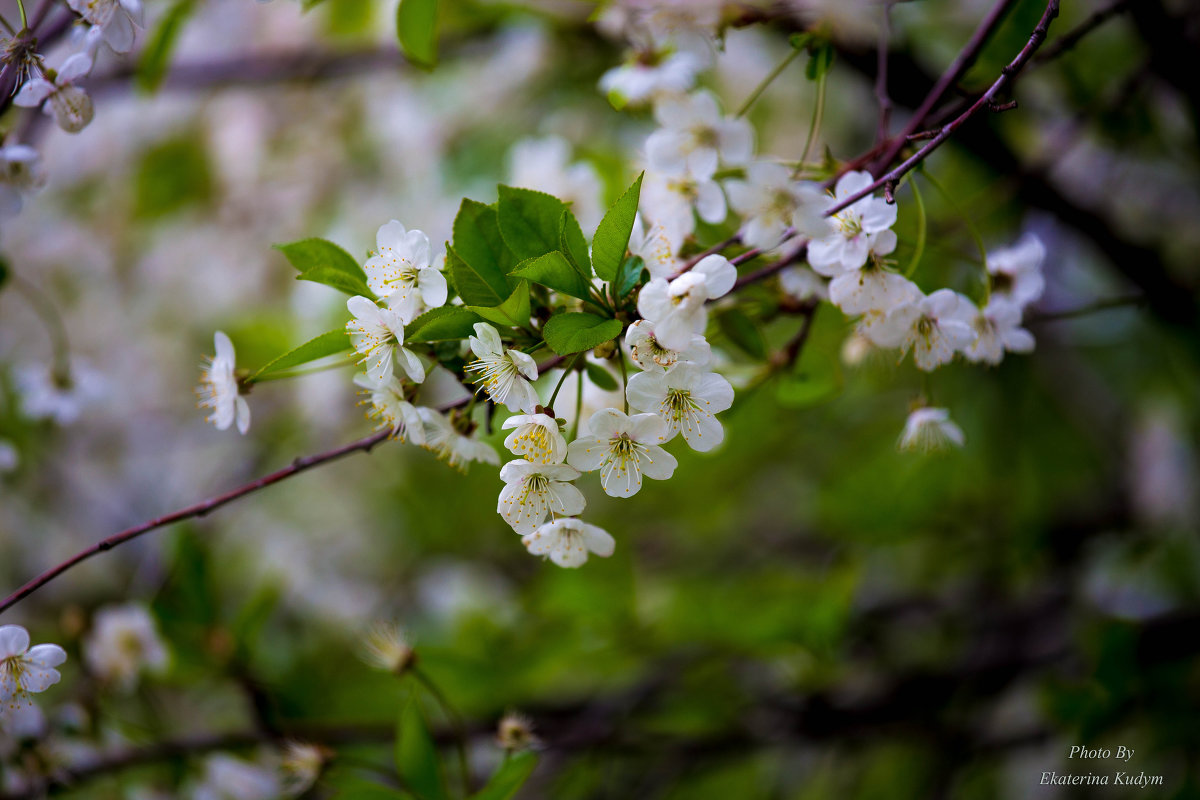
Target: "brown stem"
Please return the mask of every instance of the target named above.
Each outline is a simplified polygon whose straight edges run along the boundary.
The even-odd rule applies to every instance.
[[[893,0],[887,0],[883,5],[879,41],[877,52],[877,66],[875,92],[879,108],[876,144],[878,146],[887,141],[889,134],[889,127],[892,105],[887,87],[888,79],[887,73],[888,57],[888,50],[890,35],[890,11]]]

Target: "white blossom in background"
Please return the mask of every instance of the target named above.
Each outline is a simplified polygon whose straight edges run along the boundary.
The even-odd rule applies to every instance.
[[[86,21],[100,30],[104,41],[117,53],[128,53],[132,48],[137,30],[141,28],[143,20],[143,9],[141,0],[68,0],[68,5]]]
[[[724,182],[730,205],[745,219],[741,240],[747,245],[764,250],[772,249],[779,244],[790,227],[802,236],[823,235],[829,231],[829,224],[822,214],[828,206],[828,197],[817,182],[793,180],[789,169],[783,165],[771,162],[756,162],[746,168],[746,179],[731,179]]]
[[[545,520],[547,516],[573,516],[582,512],[586,504],[584,497],[578,488],[569,482],[579,478],[580,472],[576,468],[563,464],[537,464],[519,458],[505,464],[500,471],[500,477],[507,485],[501,490],[497,504],[497,512],[519,535],[533,533]]]
[[[19,702],[7,704],[0,699],[0,758],[5,757],[8,743],[5,738],[18,741],[22,740],[39,739],[46,735],[48,726],[46,716],[38,705],[31,702],[27,702],[28,698],[22,698]],[[10,764],[5,763],[5,769],[9,768]],[[1,783],[0,788],[6,788]],[[3,776],[8,779],[9,774]]]
[[[46,76],[30,79],[17,92],[12,101],[15,106],[35,108],[45,103],[43,112],[54,117],[59,127],[67,132],[74,133],[84,129],[92,119],[94,111],[92,100],[82,88],[74,85],[75,81],[86,76],[92,69],[93,62],[91,56],[85,53],[78,53],[68,57],[51,81]]]
[[[982,310],[967,302],[960,303],[964,320],[974,328],[976,339],[963,351],[967,359],[973,362],[982,362],[993,365],[999,364],[1003,358],[1005,351],[1020,353],[1032,352],[1035,346],[1035,339],[1029,331],[1021,327],[1022,313],[1017,305],[1000,297],[994,297]]]
[[[689,91],[694,85],[697,76],[707,65],[704,59],[691,52],[680,50],[676,51],[647,51],[635,52],[621,65],[607,71],[600,79],[599,86],[615,107],[641,106],[666,96],[681,95]]]
[[[798,302],[804,302],[812,300],[829,300],[829,289],[825,280],[811,269],[801,266],[791,266],[780,271],[778,276],[780,287],[789,298]]]
[[[643,212],[654,224],[663,227],[668,242],[682,242],[695,231],[697,215],[708,224],[720,224],[727,216],[727,205],[725,196],[719,184],[711,179],[700,179],[688,174],[671,176],[658,172],[647,170],[643,180],[640,206]]]
[[[926,408],[917,409],[911,412],[907,419],[902,433],[898,441],[898,448],[907,451],[917,451],[926,453],[948,449],[952,446],[961,448],[965,442],[965,437],[960,427],[950,420],[948,410],[944,408]]]
[[[891,309],[903,304],[917,301],[923,296],[918,286],[904,276],[885,270],[875,262],[861,269],[841,273],[830,282],[828,289],[830,301],[844,313],[851,316],[862,314],[882,316]]]
[[[450,466],[464,472],[471,461],[478,461],[499,466],[499,455],[490,445],[460,433],[446,416],[432,409],[421,407],[416,409],[424,425],[425,449],[429,450]]]
[[[363,372],[354,376],[353,383],[366,391],[371,409],[367,415],[379,419],[383,428],[390,429],[392,437],[402,442],[409,441],[417,445],[425,445],[425,426],[416,406],[406,400],[403,386],[394,374],[381,379],[375,379]]]
[[[561,464],[565,458],[567,451],[567,443],[556,420],[547,414],[511,415],[501,426],[503,430],[513,430],[504,441],[505,447],[513,453],[535,464]]]
[[[12,472],[16,470],[20,463],[20,457],[19,452],[13,443],[4,439],[0,439],[0,474]]]
[[[276,770],[220,753],[208,757],[205,762],[203,780],[192,792],[192,800],[278,800],[282,791],[282,784]]]
[[[313,787],[333,754],[320,746],[291,740],[284,746],[279,763],[279,767],[282,777],[284,796],[300,796]]]
[[[411,642],[403,630],[393,623],[381,622],[374,624],[364,638],[362,657],[369,666],[397,675],[404,673],[414,663],[416,655]]]
[[[407,324],[426,308],[435,308],[444,305],[449,294],[445,277],[433,264],[432,246],[426,234],[419,230],[408,230],[398,221],[392,220],[378,229],[376,239],[377,249],[363,265],[369,288],[399,314],[402,323]]]
[[[883,320],[864,331],[877,346],[901,349],[901,359],[911,348],[917,367],[928,372],[952,360],[955,353],[966,349],[975,339],[975,331],[961,319],[960,304],[968,301],[960,295],[948,289],[943,289],[895,307],[888,311]]]
[[[18,625],[0,625],[0,716],[9,709],[29,702],[28,694],[42,692],[60,681],[61,676],[56,668],[66,660],[66,653],[59,645],[45,644],[32,646],[28,630]]]
[[[412,351],[403,346],[404,336],[404,324],[398,311],[389,307],[382,308],[366,297],[357,296],[347,299],[347,308],[354,318],[345,324],[352,346],[363,358],[358,362],[365,365],[366,374],[375,381],[384,381],[392,376],[394,367],[397,362],[410,380],[420,384],[425,378],[424,366]]]
[[[828,233],[822,237],[814,235],[808,245],[807,258],[814,270],[829,277],[863,267],[872,253],[878,256],[890,254],[896,248],[897,236],[889,229],[896,222],[898,210],[896,205],[887,203],[883,198],[867,195],[827,219]],[[873,181],[871,174],[863,170],[845,173],[837,182],[833,198],[827,201],[827,207],[831,208],[871,185]]]
[[[46,177],[38,152],[30,146],[21,144],[12,144],[0,148],[0,220],[17,215],[22,208],[25,198],[44,186]]]
[[[703,452],[713,449],[723,441],[724,430],[715,415],[731,407],[735,392],[727,379],[715,373],[707,372],[701,367],[689,364],[679,364],[666,372],[641,372],[629,379],[627,394],[630,405],[638,410],[660,415],[666,423],[666,432],[661,441],[668,441],[680,434],[692,449]]]
[[[202,368],[200,384],[197,389],[200,407],[213,409],[206,419],[219,430],[226,430],[236,422],[238,432],[245,435],[250,425],[250,411],[247,401],[240,393],[236,374],[236,359],[234,347],[225,332],[217,331],[214,336],[215,355]]]
[[[667,348],[659,343],[655,335],[655,324],[648,320],[642,319],[632,323],[627,330],[625,342],[635,363],[643,370],[668,369],[680,361],[701,365],[707,364],[711,357],[711,348],[707,341],[700,334],[692,334],[686,347],[676,350]]]
[[[651,169],[670,175],[690,175],[697,179],[710,179],[722,163],[732,166],[745,165],[753,154],[753,130],[746,120],[722,115],[716,97],[707,91],[699,91],[683,97],[664,97],[655,102],[654,117],[661,127],[650,135],[646,142],[647,161]]]
[[[649,222],[639,213],[635,218],[628,245],[630,253],[641,258],[652,278],[669,278],[679,270],[680,263],[675,254],[682,240],[679,226],[672,228],[665,222],[654,221]]]
[[[106,392],[106,382],[102,375],[84,361],[73,359],[65,370],[53,364],[31,364],[18,367],[14,375],[22,414],[31,419],[45,419],[53,421],[60,425],[70,425],[78,419],[85,408],[103,397]]]
[[[515,144],[509,154],[509,185],[537,190],[550,194],[568,203],[586,234],[592,232],[602,219],[605,210],[603,200],[603,183],[595,167],[587,161],[572,162],[571,144],[557,135],[534,139],[525,139]]]
[[[601,485],[606,494],[615,497],[631,497],[641,489],[643,475],[658,480],[670,479],[677,466],[677,459],[657,445],[667,438],[667,425],[658,414],[646,413],[629,416],[615,408],[597,410],[587,424],[592,435],[578,438],[569,445],[567,458],[569,464],[583,472],[600,471]]]
[[[639,315],[653,323],[655,338],[662,347],[673,350],[685,350],[691,343],[693,335],[703,332],[707,321],[706,302],[726,295],[733,287],[737,276],[736,268],[723,256],[715,254],[705,257],[690,270],[669,282],[664,278],[654,278],[641,289],[637,302]]]
[[[495,403],[504,405],[512,411],[532,414],[540,401],[531,382],[538,378],[537,364],[531,356],[514,349],[505,349],[497,329],[486,323],[478,323],[474,325],[475,335],[469,338],[470,347],[477,360],[466,364],[466,370],[479,376],[477,380]]]
[[[104,608],[96,613],[91,631],[84,641],[84,658],[92,673],[102,680],[116,685],[125,690],[132,689],[141,673],[161,673],[168,665],[168,653],[154,620],[144,606],[130,605]]]
[[[1040,298],[1044,290],[1045,284],[1041,268],[1045,257],[1045,246],[1035,234],[1027,233],[1013,246],[994,251],[987,255],[987,269],[991,276],[993,296],[999,296],[1009,300],[1021,309]]]
[[[559,566],[569,568],[578,567],[587,561],[589,552],[602,557],[611,556],[615,549],[615,542],[611,535],[599,527],[584,522],[576,518],[561,518],[544,524],[533,532],[522,537],[522,542],[531,554],[545,556]]]

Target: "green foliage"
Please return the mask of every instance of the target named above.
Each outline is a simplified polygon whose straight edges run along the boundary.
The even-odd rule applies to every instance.
[[[445,306],[431,309],[413,320],[407,327],[405,339],[410,342],[426,342],[463,339],[473,333],[473,326],[482,320],[478,314],[459,306]]]
[[[395,765],[403,783],[420,800],[446,800],[449,796],[446,789],[444,771],[417,694],[414,687],[403,702],[397,724],[394,752]]]
[[[511,291],[507,277],[495,269],[491,265],[479,268],[463,259],[453,245],[448,245],[446,253],[446,266],[458,294],[466,303],[488,307],[500,304]]]
[[[139,59],[135,79],[138,86],[144,91],[152,92],[158,89],[166,75],[171,56],[186,23],[196,9],[196,0],[177,0],[166,11],[154,32],[149,36]]]
[[[743,311],[736,307],[730,307],[722,311],[716,318],[720,329],[730,341],[745,353],[756,360],[765,360],[767,353],[767,346],[762,334],[758,327]]]
[[[630,256],[622,261],[615,280],[612,284],[618,298],[625,298],[648,279],[649,273],[645,268],[643,259],[639,256]]]
[[[494,306],[468,306],[469,310],[477,314],[485,320],[504,327],[527,327],[530,321],[531,313],[530,295],[528,283],[522,279],[510,295],[500,303]]]
[[[461,259],[469,265],[472,271],[486,277],[485,282],[496,288],[517,261],[501,234],[496,205],[488,205],[469,199],[463,199],[453,224],[454,249]],[[511,286],[501,291],[501,296],[505,296]]]
[[[593,240],[593,267],[597,275],[603,280],[610,283],[614,282],[625,255],[638,206],[643,175],[639,175],[635,181],[607,212],[598,227]]]
[[[276,249],[283,253],[291,265],[299,271],[298,279],[321,283],[353,296],[364,296],[370,298],[374,296],[366,281],[366,275],[355,259],[334,243],[318,238],[309,238],[290,243],[274,245]]]
[[[422,68],[431,69],[437,64],[437,30],[438,0],[401,0],[396,14],[396,27],[399,44],[406,57],[413,63]]]
[[[621,333],[622,324],[619,320],[603,318],[592,314],[579,312],[570,312],[553,316],[547,322],[543,330],[543,334],[547,345],[558,354],[565,355],[585,351],[612,340]]]
[[[576,298],[587,299],[590,293],[590,285],[562,252],[553,251],[544,255],[526,260],[517,266],[510,274],[514,277],[523,278]]]
[[[526,751],[506,758],[484,787],[472,796],[472,800],[510,800],[528,779],[538,764],[538,758],[535,753]]]
[[[585,362],[585,371],[588,379],[599,388],[606,391],[615,391],[620,387],[615,377],[601,365],[591,362]]]
[[[348,351],[351,347],[349,336],[343,328],[321,334],[272,360],[250,376],[248,382],[253,382],[309,362]]]
[[[212,197],[213,187],[208,156],[201,140],[193,136],[181,136],[160,142],[152,146],[143,154],[137,167],[135,203],[135,214],[145,218],[162,217],[190,206],[206,203]]]
[[[505,242],[518,259],[522,261],[540,256],[558,249],[560,240],[560,220],[567,208],[561,200],[548,194],[532,190],[501,185],[499,189],[498,214],[499,228]]]
[[[559,240],[560,248],[575,269],[586,278],[590,278],[592,274],[592,269],[589,257],[587,244],[578,221],[570,209],[564,209],[560,219],[559,228]]]

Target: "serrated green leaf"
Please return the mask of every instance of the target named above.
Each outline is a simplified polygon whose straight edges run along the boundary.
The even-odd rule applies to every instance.
[[[631,256],[623,260],[614,284],[618,299],[625,297],[641,284],[648,274],[645,269],[644,262],[640,256]]]
[[[548,194],[531,190],[499,185],[498,218],[500,231],[505,242],[518,259],[522,261],[559,249],[559,221],[566,207],[562,201]]]
[[[325,284],[351,295],[359,295],[371,298],[375,296],[366,283],[366,275],[355,259],[334,243],[318,238],[311,238],[285,244],[274,245],[300,273],[296,278]]]
[[[497,207],[464,198],[453,222],[453,246],[461,258],[477,270],[506,275],[518,261],[504,241],[499,228]]]
[[[152,92],[158,88],[166,74],[171,55],[185,24],[196,8],[196,0],[177,0],[166,12],[153,33],[148,38],[138,63],[135,79],[138,87],[144,91]]]
[[[588,379],[599,388],[606,391],[614,391],[618,389],[618,384],[614,376],[601,365],[588,361],[585,365],[585,369]]]
[[[420,68],[432,69],[437,63],[437,24],[438,0],[401,0],[397,10],[396,25],[399,44],[406,57]]]
[[[427,342],[460,339],[473,334],[473,325],[482,320],[477,314],[464,308],[456,306],[444,306],[432,309],[414,319],[406,328],[405,340],[409,342]]]
[[[510,294],[511,290],[507,277],[491,266],[480,268],[464,260],[453,246],[447,246],[446,265],[458,293],[468,305],[497,306]]]
[[[396,767],[405,786],[422,800],[444,800],[448,797],[440,758],[415,692],[411,692],[403,702],[397,725],[394,753]]]
[[[585,279],[590,279],[592,275],[592,269],[589,257],[587,244],[578,221],[570,209],[565,209],[560,219],[559,226],[559,247],[567,257],[572,266],[576,268]]]
[[[319,359],[351,350],[351,342],[345,329],[339,329],[324,333],[275,358],[256,372],[246,380],[253,382],[265,376],[298,366]]]
[[[525,327],[529,324],[531,313],[529,290],[527,281],[522,280],[508,297],[500,304],[493,306],[467,306],[469,310],[477,314],[485,320],[506,327]]]
[[[588,350],[613,339],[620,334],[623,326],[619,320],[605,318],[582,312],[569,312],[555,315],[549,319],[543,329],[543,336],[547,345],[559,355],[567,355]]]
[[[554,251],[544,255],[527,260],[518,265],[510,274],[514,277],[523,278],[571,296],[583,299],[589,298],[590,285],[568,261],[565,255],[559,251]]]
[[[510,800],[526,782],[538,764],[538,757],[534,752],[526,751],[515,755],[504,761],[482,789],[472,796],[472,800]]]
[[[721,312],[717,318],[719,328],[736,346],[748,355],[757,360],[765,360],[767,353],[766,343],[760,330],[746,314],[737,308],[730,308]]]
[[[593,239],[592,252],[592,265],[596,275],[606,282],[612,283],[617,276],[618,270],[624,258],[638,208],[643,172],[635,181],[608,210],[598,227]]]

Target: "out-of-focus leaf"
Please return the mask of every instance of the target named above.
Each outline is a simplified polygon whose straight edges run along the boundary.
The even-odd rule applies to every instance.
[[[444,306],[432,309],[414,319],[407,328],[405,338],[409,342],[425,342],[460,339],[473,333],[473,325],[482,320],[478,315],[464,308],[453,306]]]
[[[403,702],[397,725],[394,754],[396,767],[405,786],[421,800],[444,800],[448,797],[444,775],[437,748],[431,735],[416,693],[412,691]]]
[[[560,248],[566,255],[572,266],[576,268],[584,278],[590,279],[592,275],[592,269],[589,257],[587,244],[578,221],[570,209],[564,209],[559,225],[559,236]]]
[[[162,217],[188,206],[205,203],[212,197],[213,189],[209,159],[202,141],[195,137],[185,136],[158,142],[143,153],[137,169],[135,211],[138,216],[148,218]]]
[[[135,79],[139,88],[145,91],[152,92],[158,88],[166,74],[172,52],[186,23],[196,8],[196,0],[178,0],[168,8],[154,31],[148,38],[139,60]]]
[[[250,383],[265,376],[285,370],[322,358],[348,351],[351,347],[349,336],[344,328],[324,333],[281,355],[262,367],[249,378]]]
[[[499,189],[498,214],[499,228],[505,242],[518,259],[525,260],[543,255],[559,248],[559,223],[566,206],[561,200],[548,194],[531,190],[500,185]]]
[[[438,0],[401,0],[397,12],[396,22],[397,34],[400,46],[406,57],[416,65],[426,69],[432,69],[437,63],[437,24]]]
[[[610,283],[614,281],[625,254],[633,226],[640,198],[640,191],[643,175],[639,175],[635,181],[607,212],[598,227],[593,240],[592,254],[595,273],[603,280]]]
[[[760,330],[746,314],[737,308],[729,308],[720,313],[717,319],[720,330],[740,349],[748,355],[757,360],[765,360],[767,352],[766,343]]]
[[[607,319],[591,314],[578,312],[556,314],[548,320],[543,330],[543,336],[548,346],[560,355],[566,355],[591,349],[616,337],[621,332],[622,324],[619,320]]]
[[[472,796],[472,800],[509,800],[526,782],[538,764],[538,758],[535,753],[527,751],[513,756],[504,761],[482,789]]]
[[[286,244],[274,245],[300,273],[296,279],[312,281],[328,285],[350,295],[359,295],[371,298],[375,296],[367,284],[365,273],[354,258],[336,244],[320,238],[309,238]]]
[[[587,362],[585,368],[588,379],[599,388],[606,391],[616,391],[619,387],[618,383],[613,375],[601,365],[591,362]]]
[[[577,269],[570,264],[562,252],[555,251],[524,261],[511,272],[512,276],[529,280],[568,295],[583,299],[588,299],[590,286]]]
[[[467,304],[473,305],[492,306],[499,305],[511,291],[507,278],[491,263],[481,266],[465,261],[453,246],[447,246],[446,265],[458,293]]]
[[[506,327],[526,327],[530,321],[531,311],[528,283],[522,280],[509,296],[499,304],[492,306],[468,306],[469,310],[477,314],[485,320]]]
[[[776,396],[779,403],[788,407],[799,408],[817,405],[836,397],[842,390],[842,379],[840,366],[835,356],[824,350],[813,348],[802,353],[799,364],[791,371],[780,376],[777,383]]]

